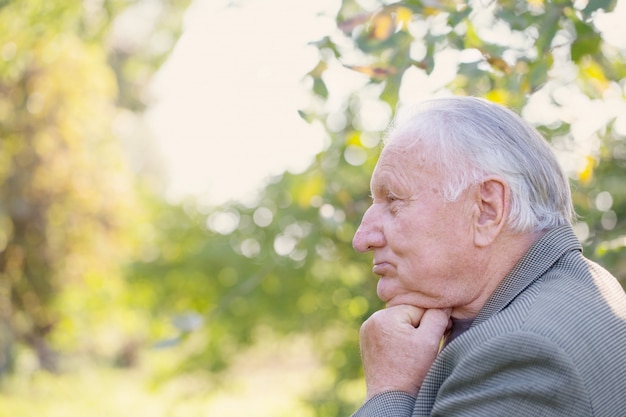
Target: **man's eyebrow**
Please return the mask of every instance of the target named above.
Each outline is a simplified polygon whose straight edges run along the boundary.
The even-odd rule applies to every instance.
[[[373,182],[370,186],[370,195],[372,196],[376,194],[383,194],[384,192],[388,190],[389,189],[385,185],[378,182]]]

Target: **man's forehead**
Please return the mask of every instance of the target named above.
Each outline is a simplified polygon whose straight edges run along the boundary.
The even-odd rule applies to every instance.
[[[379,159],[379,164],[386,164],[388,163],[395,164],[401,161],[409,165],[418,166],[423,166],[427,160],[427,150],[425,145],[422,140],[413,136],[405,135],[391,136],[388,141],[387,141]]]
[[[372,176],[371,181],[371,189],[389,186],[390,183],[399,181],[406,182],[412,182],[417,180],[426,174],[427,156],[423,151],[421,145],[412,146],[408,147],[401,143],[394,142],[385,147],[382,152]]]

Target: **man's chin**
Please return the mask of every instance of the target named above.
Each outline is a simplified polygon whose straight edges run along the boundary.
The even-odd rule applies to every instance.
[[[424,309],[443,309],[449,307],[440,302],[416,295],[403,294],[391,297],[386,301],[381,298],[382,301],[386,303],[386,307],[392,307],[400,305],[408,305]]]
[[[408,305],[420,308],[433,308],[429,307],[423,302],[418,299],[413,299],[409,297],[395,297],[385,302],[386,307],[392,307],[402,305]]]

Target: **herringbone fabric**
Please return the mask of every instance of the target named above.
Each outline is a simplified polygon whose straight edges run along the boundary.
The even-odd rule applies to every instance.
[[[469,329],[444,348],[430,369],[411,411],[407,411],[405,394],[403,406],[390,413],[385,403],[392,400],[391,394],[398,398],[398,393],[386,393],[373,398],[356,412],[354,417],[383,416],[481,416],[592,416],[613,417],[626,416],[626,296],[621,286],[607,271],[583,257],[580,245],[569,225],[551,230],[539,240],[507,276],[485,305]]]

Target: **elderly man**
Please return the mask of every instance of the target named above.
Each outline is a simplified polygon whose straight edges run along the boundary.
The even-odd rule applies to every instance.
[[[586,259],[570,225],[574,216],[568,181],[542,136],[511,111],[478,98],[456,97],[426,101],[410,116],[392,126],[371,180],[372,201],[352,242],[357,251],[373,253],[373,272],[380,277],[376,292],[388,307],[372,315],[361,327],[361,349],[368,399],[354,416],[626,416],[626,295],[617,280],[596,264]]]

